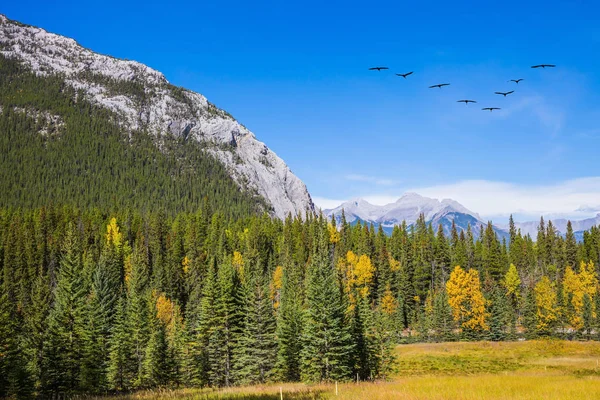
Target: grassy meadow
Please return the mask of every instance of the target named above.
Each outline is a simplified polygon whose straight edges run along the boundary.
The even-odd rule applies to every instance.
[[[399,364],[397,373],[386,382],[366,383],[339,383],[337,397],[334,384],[278,384],[222,389],[188,389],[141,392],[112,398],[116,400],[207,399],[279,400],[281,387],[284,399],[294,400],[323,399],[356,399],[459,400],[476,399],[484,400],[537,399],[600,399],[600,342],[574,342],[551,340],[547,341],[508,342],[469,342],[401,345],[397,347]]]

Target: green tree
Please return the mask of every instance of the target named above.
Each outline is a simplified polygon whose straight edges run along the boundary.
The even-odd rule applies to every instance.
[[[278,344],[277,351],[277,360],[276,367],[279,378],[285,381],[296,381],[300,380],[300,355],[302,346],[301,337],[303,326],[302,293],[299,289],[302,284],[299,274],[299,269],[293,266],[283,269],[283,283],[281,293],[281,297],[277,322],[277,328],[276,335]]]
[[[69,225],[63,245],[63,252],[57,276],[57,282],[54,291],[54,302],[49,318],[47,335],[45,364],[44,368],[46,372],[45,381],[42,386],[44,391],[54,393],[73,393],[78,391],[80,387],[82,361],[84,354],[86,320],[86,305],[85,300],[86,294],[83,290],[82,267],[82,261],[79,241],[72,225]]]
[[[307,273],[306,292],[306,300],[303,337],[303,348],[301,354],[301,376],[304,381],[327,381],[344,379],[349,377],[351,370],[349,359],[352,349],[351,339],[345,317],[345,307],[341,297],[341,290],[336,278],[336,273],[329,257],[329,252],[326,227],[319,226],[316,239]]]

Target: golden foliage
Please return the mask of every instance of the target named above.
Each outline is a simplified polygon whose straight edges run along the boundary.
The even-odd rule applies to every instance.
[[[174,305],[172,301],[166,297],[164,293],[161,293],[156,299],[156,305],[157,317],[165,326],[169,326],[173,320],[174,310]]]
[[[348,311],[352,311],[359,296],[363,298],[368,296],[375,272],[375,268],[370,259],[367,255],[357,256],[353,251],[348,251],[346,257],[338,259],[337,268],[341,278],[344,290],[349,300]]]
[[[551,328],[552,324],[558,319],[557,295],[553,284],[547,276],[544,276],[536,285],[534,289],[536,307],[537,329],[541,331],[545,331]]]
[[[336,227],[331,223],[328,223],[328,226],[327,226],[329,234],[329,239],[330,243],[335,244],[339,242],[340,240],[340,234]]]
[[[132,271],[132,267],[131,254],[129,254],[125,257],[124,262],[124,277],[125,283],[129,288],[129,283],[131,276]]]
[[[488,330],[489,328],[486,322],[487,314],[485,308],[486,302],[481,289],[481,285],[478,271],[473,269],[467,272],[457,265],[452,272],[446,286],[449,305],[451,306],[454,320],[461,324],[461,328],[477,331]]]
[[[107,244],[111,245],[112,243],[116,248],[120,249],[122,245],[122,240],[123,238],[119,228],[115,217],[112,217],[107,227],[107,231],[106,236]]]
[[[394,258],[390,257],[389,256],[389,261],[390,269],[392,272],[396,272],[400,270],[401,266],[400,261],[396,261]]]
[[[235,268],[239,275],[242,280],[244,277],[244,262],[243,257],[241,253],[237,251],[234,251],[233,255],[232,264],[234,268]]]
[[[393,295],[389,284],[385,288],[384,294],[381,300],[380,307],[382,312],[387,315],[393,315],[396,311],[398,307],[397,301]]]
[[[519,288],[521,284],[521,280],[518,273],[517,269],[515,265],[511,263],[507,272],[504,278],[504,285],[507,291],[507,294],[512,297],[517,298],[519,297]]]
[[[578,274],[569,266],[566,268],[563,280],[563,295],[565,299],[571,299],[572,312],[567,315],[570,325],[575,329],[581,329],[583,326],[583,299],[587,293],[592,300],[596,294],[598,283],[593,262],[586,263],[582,261],[580,265]]]
[[[185,275],[186,273],[186,276],[189,272],[190,266],[190,261],[188,257],[186,256],[185,256],[182,261],[182,269]]]
[[[273,301],[273,306],[276,311],[279,307],[280,301],[280,293],[283,283],[283,266],[278,266],[274,269],[271,285],[271,298]]]

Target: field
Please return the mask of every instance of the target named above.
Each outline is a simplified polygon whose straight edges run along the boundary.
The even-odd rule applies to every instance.
[[[399,370],[388,382],[366,383],[339,383],[337,397],[334,384],[307,385],[301,384],[277,384],[216,390],[184,390],[143,392],[111,399],[117,400],[202,399],[279,400],[281,387],[284,399],[296,400],[321,399],[352,399],[463,400],[472,399],[489,400],[532,399],[600,399],[600,342],[570,342],[553,340],[546,341],[510,342],[499,343],[483,342],[461,343],[419,344],[398,346]]]

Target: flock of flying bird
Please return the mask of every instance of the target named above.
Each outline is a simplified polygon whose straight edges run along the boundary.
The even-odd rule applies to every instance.
[[[540,64],[536,65],[530,67],[534,69],[543,68],[553,68],[557,66],[553,64]],[[384,66],[378,66],[369,68],[370,71],[376,71],[389,70],[389,68]],[[414,70],[406,73],[396,73],[396,75],[405,79],[414,73]],[[429,88],[441,88],[445,86],[449,86],[451,83],[442,83],[429,86]],[[505,97],[515,92],[512,90],[507,92],[502,92],[498,91],[494,93]],[[470,103],[478,103],[474,100],[465,99],[456,101],[467,105]],[[481,110],[490,111],[499,110],[502,108],[496,107],[485,107]],[[508,82],[513,82],[517,84],[525,79],[520,78],[518,79],[512,79]]]

